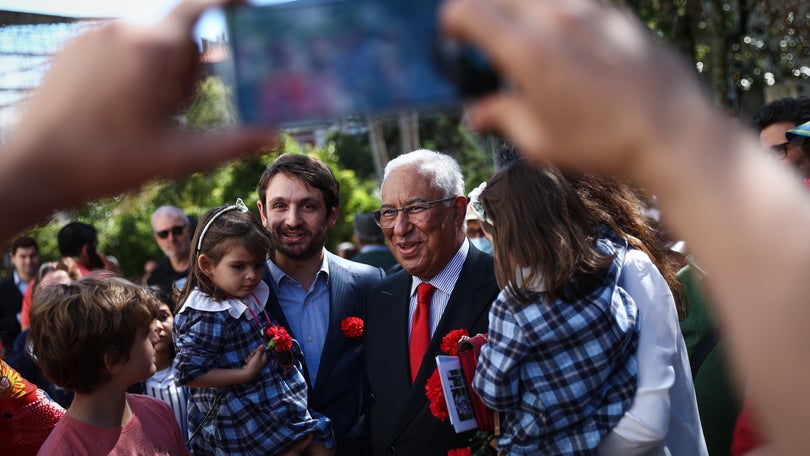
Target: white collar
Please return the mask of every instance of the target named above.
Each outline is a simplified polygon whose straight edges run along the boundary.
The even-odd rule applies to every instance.
[[[251,295],[245,298],[226,297],[224,300],[215,300],[209,295],[202,292],[197,288],[192,291],[184,303],[181,309],[178,313],[182,313],[187,308],[192,308],[197,310],[213,312],[223,311],[227,311],[232,318],[238,318],[249,308],[256,313],[263,311],[264,306],[269,296],[269,286],[261,280],[259,284],[254,290]]]

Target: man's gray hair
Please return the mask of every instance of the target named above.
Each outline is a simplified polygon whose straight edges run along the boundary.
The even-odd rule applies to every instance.
[[[383,184],[392,172],[404,167],[412,167],[431,176],[430,187],[444,191],[444,197],[459,196],[464,196],[464,178],[459,165],[457,161],[449,155],[426,149],[420,149],[398,156],[387,164],[384,171]]]
[[[184,221],[186,225],[190,224],[188,217],[184,211],[178,207],[171,205],[164,205],[157,208],[153,213],[151,219],[151,223],[154,230],[154,222],[156,218],[160,215],[167,214],[175,214],[181,217]]]

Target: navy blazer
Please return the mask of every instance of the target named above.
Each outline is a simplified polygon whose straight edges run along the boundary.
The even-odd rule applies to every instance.
[[[471,245],[466,259],[442,317],[432,338],[414,384],[410,380],[408,350],[408,332],[411,277],[405,270],[393,274],[373,287],[368,296],[366,334],[366,369],[368,386],[367,417],[372,455],[445,456],[449,449],[469,446],[468,440],[475,431],[456,434],[449,421],[441,422],[431,414],[425,391],[426,381],[436,368],[435,358],[440,352],[441,339],[452,330],[466,328],[472,334],[488,332],[488,312],[499,291],[495,277],[492,256],[480,251]]]
[[[11,275],[0,282],[0,340],[5,348],[7,354],[11,353],[16,336],[20,333],[21,327],[17,315],[21,310],[23,297],[14,281],[13,275]]]
[[[329,323],[318,372],[318,381],[313,389],[306,367],[303,371],[308,387],[308,404],[310,409],[321,413],[332,420],[338,447],[338,455],[355,455],[359,453],[364,429],[363,419],[363,373],[362,368],[363,340],[347,340],[341,329],[341,323],[345,318],[354,316],[366,320],[365,302],[369,288],[385,276],[385,272],[379,268],[349,261],[326,251],[329,271],[328,284],[330,300],[330,310]],[[271,284],[271,292],[265,307],[273,320],[286,328],[295,339],[294,334],[279,304],[278,299]],[[266,264],[263,279],[269,284],[271,280]]]

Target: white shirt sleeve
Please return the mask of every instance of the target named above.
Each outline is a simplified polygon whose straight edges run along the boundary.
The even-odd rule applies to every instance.
[[[637,352],[638,372],[637,390],[631,407],[614,428],[602,441],[599,448],[599,455],[616,455],[667,454],[663,444],[669,428],[670,412],[670,390],[675,382],[674,358],[676,354],[678,331],[678,318],[674,298],[665,280],[646,254],[637,250],[630,250],[621,271],[620,284],[634,300],[639,310],[639,340]]]

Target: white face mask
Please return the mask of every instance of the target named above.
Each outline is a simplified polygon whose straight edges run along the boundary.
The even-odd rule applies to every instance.
[[[486,253],[492,254],[493,248],[491,242],[487,238],[482,236],[477,238],[469,238],[471,244],[480,250]]]

